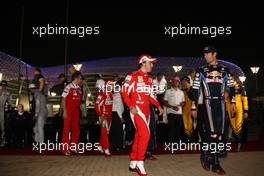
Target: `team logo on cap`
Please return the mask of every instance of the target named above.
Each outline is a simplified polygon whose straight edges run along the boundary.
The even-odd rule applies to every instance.
[[[143,55],[139,57],[138,64],[145,62],[145,61],[156,62],[156,58],[152,58],[151,56],[147,55]]]

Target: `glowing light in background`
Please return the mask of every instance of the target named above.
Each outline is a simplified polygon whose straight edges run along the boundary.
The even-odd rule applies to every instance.
[[[73,67],[78,71],[80,71],[82,67],[82,64],[74,64]]]
[[[250,67],[251,70],[253,74],[257,74],[260,68],[258,67]]]
[[[246,78],[245,76],[239,76],[239,80],[243,83],[245,82]]]
[[[174,71],[177,72],[181,71],[183,67],[184,66],[178,65],[180,66],[173,66]]]

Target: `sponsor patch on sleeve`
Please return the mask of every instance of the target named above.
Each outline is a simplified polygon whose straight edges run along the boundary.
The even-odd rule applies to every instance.
[[[125,81],[131,81],[132,77],[131,75],[127,75],[125,79]]]

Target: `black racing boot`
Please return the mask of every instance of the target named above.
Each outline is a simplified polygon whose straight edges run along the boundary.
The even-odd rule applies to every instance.
[[[213,156],[212,161],[213,162],[212,165],[212,172],[217,173],[219,175],[225,175],[226,173],[222,167],[221,167],[218,156],[218,153],[215,153],[211,156]]]
[[[208,151],[201,151],[201,155],[200,158],[201,164],[204,170],[205,169],[206,171],[210,171],[210,157],[212,156],[210,156]]]

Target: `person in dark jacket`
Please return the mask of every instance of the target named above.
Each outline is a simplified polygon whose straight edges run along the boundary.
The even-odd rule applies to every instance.
[[[17,107],[17,111],[11,116],[10,123],[10,129],[12,144],[16,147],[21,147],[26,144],[28,143],[30,134],[32,133],[33,121],[32,117],[30,115],[27,111],[24,111],[24,107],[22,104],[18,104]]]

